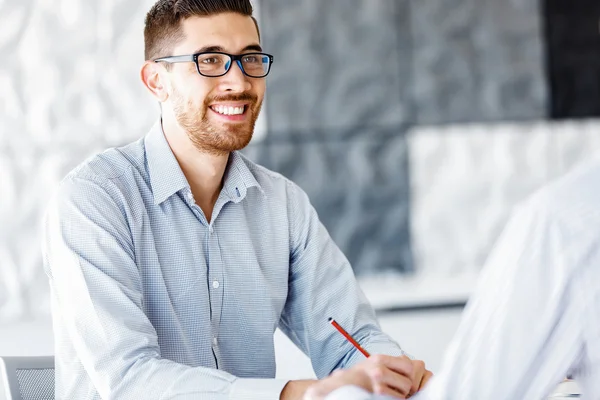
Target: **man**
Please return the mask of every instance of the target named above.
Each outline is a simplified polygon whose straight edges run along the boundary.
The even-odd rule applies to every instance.
[[[324,377],[336,369],[357,364],[365,358],[327,324],[328,317],[335,317],[369,352],[393,355],[387,365],[369,359],[360,366],[382,390],[402,397],[420,389],[431,375],[421,362],[409,360],[397,344],[381,332],[371,308],[359,288],[347,260],[331,240],[304,192],[288,179],[255,164],[237,152],[249,143],[265,92],[265,80],[274,58],[263,52],[249,0],[159,0],[147,14],[145,30],[145,62],[140,75],[145,86],[161,105],[161,118],[145,138],[122,148],[109,150],[85,162],[66,177],[50,204],[46,220],[45,267],[51,284],[56,342],[56,398],[67,399],[280,399],[301,398],[312,381],[275,381],[274,331],[278,326],[311,358],[317,376]]]
[[[420,400],[458,399],[465,400],[541,399],[546,397],[566,375],[574,375],[585,397],[597,399],[600,395],[600,235],[599,231],[600,221],[600,158],[537,193],[516,210],[488,261],[477,288],[469,302],[455,338],[449,348],[442,370],[426,389],[412,398]],[[311,387],[307,399],[334,399],[355,400],[376,399],[366,392],[377,392],[364,372],[355,367],[335,375]]]

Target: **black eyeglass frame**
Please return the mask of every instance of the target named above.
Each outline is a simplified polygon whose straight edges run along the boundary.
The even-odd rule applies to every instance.
[[[188,55],[170,56],[158,58],[153,60],[155,62],[177,63],[186,62],[194,62],[197,68],[197,72],[202,76],[209,77],[220,77],[226,75],[232,67],[234,60],[244,75],[253,78],[265,78],[269,73],[274,60],[273,55],[260,52],[254,52],[235,55],[223,52],[215,51],[210,51],[208,52],[201,52]],[[228,56],[232,61],[229,66],[225,71],[225,72],[219,75],[206,75],[201,72],[198,63],[198,57],[204,54],[219,54]],[[269,57],[269,63],[268,68],[265,74],[260,76],[254,76],[247,73],[243,67],[242,58],[251,55],[257,55]]]

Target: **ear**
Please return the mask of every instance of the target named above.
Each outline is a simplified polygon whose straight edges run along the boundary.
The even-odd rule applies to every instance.
[[[169,96],[169,90],[168,92],[169,83],[166,75],[166,71],[163,66],[152,61],[146,61],[141,69],[141,78],[144,85],[159,102],[165,102]]]

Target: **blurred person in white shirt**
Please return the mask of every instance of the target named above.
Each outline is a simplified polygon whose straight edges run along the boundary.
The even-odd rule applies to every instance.
[[[600,158],[541,190],[517,207],[487,262],[477,287],[467,305],[457,332],[447,352],[441,371],[424,389],[412,398],[419,400],[489,400],[544,399],[568,375],[572,375],[579,384],[584,399],[600,399]],[[357,367],[336,374],[310,388],[305,399],[350,400],[382,399],[369,376]]]

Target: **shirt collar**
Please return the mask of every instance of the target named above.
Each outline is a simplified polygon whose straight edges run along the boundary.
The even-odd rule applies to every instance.
[[[164,135],[160,118],[145,137],[145,147],[149,176],[154,198],[154,204],[159,205],[171,196],[184,188],[190,189],[189,184]],[[246,197],[247,190],[252,187],[257,187],[264,195],[264,191],[250,170],[243,156],[235,150],[230,155],[224,178],[223,190],[232,202],[238,203]]]
[[[247,190],[252,187],[257,187],[264,196],[264,191],[250,170],[243,156],[239,152],[235,151],[230,154],[227,168],[225,172],[223,189],[233,203],[238,203],[246,197]]]
[[[189,188],[189,184],[174,155],[164,135],[162,127],[162,121],[159,119],[147,135],[145,139],[145,148],[150,182],[154,198],[154,204],[159,205],[171,196],[184,188]]]

